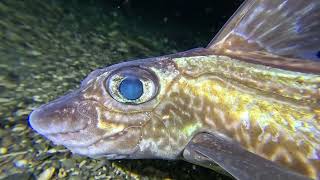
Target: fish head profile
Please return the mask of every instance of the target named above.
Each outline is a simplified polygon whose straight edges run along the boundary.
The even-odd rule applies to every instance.
[[[176,159],[181,158],[190,162],[214,169],[211,164],[216,163],[238,179],[258,179],[262,176],[266,179],[320,179],[320,53],[320,0],[246,0],[206,48],[201,48],[166,56],[126,62],[95,70],[84,79],[79,89],[34,110],[29,117],[31,127],[56,144],[63,145],[75,153],[93,157],[105,156],[109,159],[140,159],[147,158]]]
[[[129,158],[144,158],[160,156],[169,158],[179,153],[170,150],[168,136],[165,132],[165,127],[158,119],[154,112],[160,101],[167,92],[168,86],[176,79],[179,74],[175,66],[169,57],[159,57],[122,63],[94,71],[83,80],[80,88],[66,95],[40,107],[32,112],[29,118],[30,125],[39,133],[51,140],[56,144],[63,145],[75,153],[86,155],[92,157],[106,156],[110,159]],[[161,147],[166,154],[159,154]]]

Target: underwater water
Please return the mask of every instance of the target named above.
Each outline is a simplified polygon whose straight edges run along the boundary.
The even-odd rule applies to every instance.
[[[133,7],[142,5],[133,3],[128,5],[124,2],[82,1],[67,1],[39,0],[13,1],[5,0],[0,2],[0,179],[125,179],[230,179],[230,177],[222,174],[217,166],[217,172],[181,161],[149,160],[124,160],[110,161],[106,159],[91,159],[86,157],[75,155],[63,147],[54,145],[31,129],[27,122],[29,113],[35,108],[77,88],[88,73],[97,68],[128,60],[168,54],[193,48],[199,46],[205,46],[228,18],[240,3],[240,1],[235,1],[233,6],[218,17],[216,22],[210,22],[211,29],[202,24],[195,28],[191,25],[178,23],[178,19],[167,17],[160,15],[153,17],[160,21],[154,21],[147,15],[143,17],[141,8]]]

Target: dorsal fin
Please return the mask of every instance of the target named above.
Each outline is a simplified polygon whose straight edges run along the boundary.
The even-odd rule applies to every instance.
[[[287,69],[292,69],[307,72],[320,73],[320,0],[246,0],[242,5],[207,47],[210,51],[215,53],[237,57],[243,60],[274,66]]]

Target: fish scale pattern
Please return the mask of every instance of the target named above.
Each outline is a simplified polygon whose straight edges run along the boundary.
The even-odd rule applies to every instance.
[[[173,60],[177,63],[177,67],[182,73],[181,77],[171,89],[176,94],[172,97],[168,97],[168,106],[165,114],[170,114],[170,109],[175,108],[173,116],[181,121],[179,129],[187,129],[188,124],[198,124],[198,128],[193,128],[194,133],[204,131],[221,133],[238,142],[246,149],[261,156],[284,165],[293,170],[297,171],[310,177],[316,178],[320,169],[318,153],[319,151],[320,126],[319,121],[319,86],[320,82],[319,75],[284,72],[281,70],[273,68],[264,69],[264,66],[256,65],[234,60],[222,56],[214,57],[203,57],[181,58]],[[270,81],[262,87],[259,81],[246,82],[257,77],[263,82]],[[250,68],[256,69],[254,71],[242,71]],[[223,73],[228,73],[228,76],[222,76]],[[197,107],[192,103],[197,101]],[[184,104],[184,97],[188,103]],[[285,83],[287,88],[282,88]],[[296,84],[302,84],[298,87]],[[221,73],[218,77],[217,74]]]

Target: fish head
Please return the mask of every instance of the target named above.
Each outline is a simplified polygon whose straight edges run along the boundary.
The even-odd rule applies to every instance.
[[[178,73],[174,64],[168,57],[157,57],[148,59],[126,62],[93,71],[82,82],[80,88],[49,103],[41,106],[33,111],[29,117],[29,122],[32,128],[56,144],[65,146],[73,152],[79,154],[91,157],[99,157],[104,156],[110,159],[133,158],[146,158],[146,151],[150,152],[151,145],[142,149],[138,146],[148,137],[144,136],[144,132],[148,132],[149,124],[153,121],[157,120],[153,118],[152,113],[166,93],[166,90],[172,81],[177,77]],[[153,153],[149,153],[149,157],[153,158]]]

